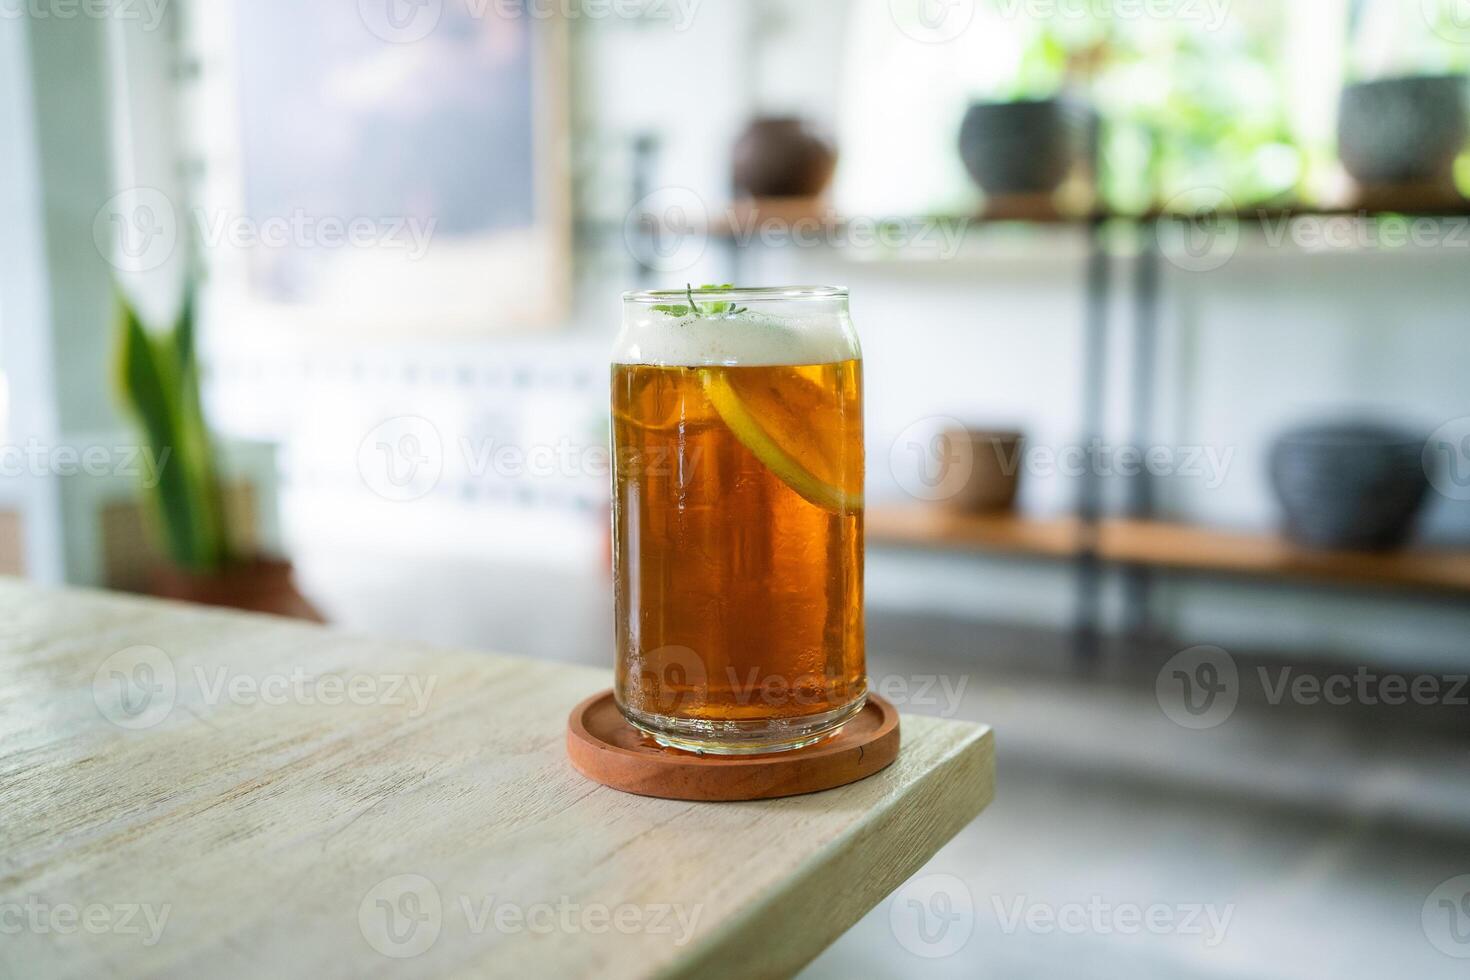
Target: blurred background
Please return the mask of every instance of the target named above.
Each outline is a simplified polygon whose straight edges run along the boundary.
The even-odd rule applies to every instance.
[[[1454,0],[343,0],[329,3],[27,0],[0,12],[0,572],[321,619],[344,629],[592,665],[611,664],[606,366],[624,289],[706,283],[847,285],[864,347],[867,398],[869,663],[874,686],[905,709],[994,724],[1002,771],[996,804],[807,970],[809,977],[1458,977],[1470,966],[1470,172],[1470,6]]]

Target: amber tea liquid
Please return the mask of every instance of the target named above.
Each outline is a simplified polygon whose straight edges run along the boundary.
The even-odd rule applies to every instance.
[[[827,735],[860,708],[866,692],[863,616],[863,450],[861,360],[849,358],[829,363],[734,366],[614,365],[612,370],[614,567],[617,634],[616,694],[625,716],[667,744],[713,752],[754,752],[796,747]]]

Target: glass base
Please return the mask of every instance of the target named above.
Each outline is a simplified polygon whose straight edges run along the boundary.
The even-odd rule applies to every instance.
[[[748,755],[776,753],[807,747],[835,735],[843,725],[861,711],[866,701],[866,692],[848,705],[819,714],[790,718],[737,721],[716,721],[682,718],[638,712],[619,703],[619,709],[629,722],[661,745],[695,753],[718,755]]]

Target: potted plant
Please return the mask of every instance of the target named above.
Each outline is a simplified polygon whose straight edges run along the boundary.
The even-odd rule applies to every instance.
[[[959,134],[959,153],[969,173],[986,194],[995,197],[1054,193],[1081,162],[1090,158],[1095,130],[1094,115],[1075,85],[1088,59],[1078,57],[1055,31],[1043,25],[1025,49],[1017,76],[996,99],[973,101],[964,115]]]
[[[120,288],[117,293],[117,382],[119,392],[142,437],[161,464],[155,485],[145,489],[146,505],[166,561],[148,570],[146,582],[149,593],[179,600],[309,618],[320,618],[293,586],[289,563],[239,553],[231,528],[215,450],[202,411],[196,350],[196,289],[190,281],[176,323],[167,331],[150,331]]]

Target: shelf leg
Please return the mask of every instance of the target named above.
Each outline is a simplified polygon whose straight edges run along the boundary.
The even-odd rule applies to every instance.
[[[1140,247],[1133,286],[1133,304],[1131,432],[1135,448],[1146,453],[1152,437],[1155,406],[1155,384],[1160,274],[1157,226],[1150,221],[1139,225]],[[1149,568],[1131,566],[1123,572],[1124,612],[1124,630],[1127,635],[1143,638],[1151,634],[1152,622],[1150,603],[1153,577]],[[1155,513],[1155,487],[1152,475],[1144,468],[1129,479],[1127,513],[1135,519],[1150,519]]]
[[[1090,455],[1090,448],[1100,440],[1106,403],[1106,341],[1111,282],[1111,263],[1104,238],[1105,224],[1099,219],[1088,224],[1089,252],[1086,287],[1082,369],[1082,434]],[[1093,465],[1085,468],[1079,491],[1079,513],[1083,538],[1076,563],[1077,598],[1074,628],[1074,650],[1079,662],[1094,665],[1100,656],[1101,602],[1101,571],[1096,550],[1097,525],[1101,515],[1101,488],[1099,475]]]

